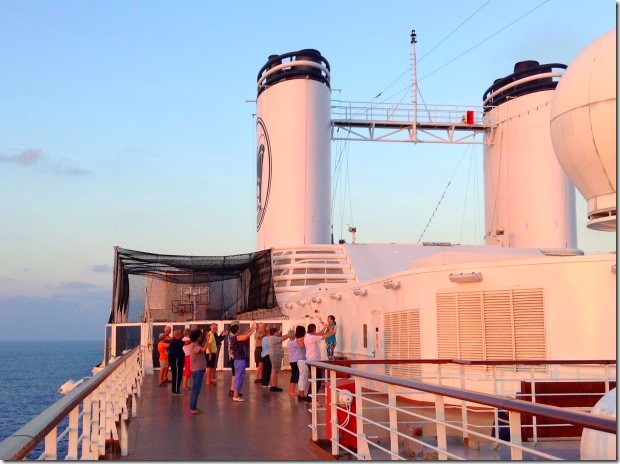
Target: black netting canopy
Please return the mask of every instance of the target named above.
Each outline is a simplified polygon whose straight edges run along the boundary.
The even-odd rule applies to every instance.
[[[155,322],[164,321],[211,320],[234,319],[239,314],[260,309],[271,309],[277,307],[271,267],[271,250],[228,256],[190,256],[154,254],[115,247],[115,261],[112,305],[109,323],[151,321]]]

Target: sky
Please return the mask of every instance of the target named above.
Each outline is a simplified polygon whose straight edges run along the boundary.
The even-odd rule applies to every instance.
[[[221,255],[245,253],[256,250],[255,107],[257,73],[269,56],[306,48],[318,49],[331,63],[332,98],[347,101],[411,101],[411,30],[416,28],[419,92],[427,104],[481,106],[482,95],[495,79],[511,74],[514,63],[528,59],[569,64],[581,49],[616,25],[615,0],[522,0],[514,3],[501,0],[316,1],[137,1],[1,0],[0,7],[0,313],[7,339],[74,339],[102,340],[111,302],[114,246],[163,254]],[[436,241],[482,245],[483,225],[481,178],[482,150],[480,146],[362,142],[332,143],[332,162],[342,156],[333,208],[334,237],[351,241],[346,227],[355,225],[360,243]],[[585,201],[577,192],[578,245],[586,254],[615,251],[615,234],[587,231]]]

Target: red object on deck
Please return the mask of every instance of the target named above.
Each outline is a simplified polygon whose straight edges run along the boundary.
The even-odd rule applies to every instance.
[[[344,446],[357,448],[357,438],[355,435],[357,431],[355,412],[356,412],[356,400],[354,396],[349,407],[351,411],[337,409],[338,424],[341,425],[345,424],[344,429],[340,429],[339,442]],[[331,423],[331,390],[328,382],[326,382],[326,408],[325,412],[326,428],[326,439],[330,441],[332,436]],[[355,392],[355,384],[354,380],[348,379],[336,379],[338,390],[348,390],[353,396]],[[346,409],[346,406],[340,404],[339,408]]]
[[[474,124],[474,111],[472,110],[467,110],[466,116],[467,124],[472,125]]]

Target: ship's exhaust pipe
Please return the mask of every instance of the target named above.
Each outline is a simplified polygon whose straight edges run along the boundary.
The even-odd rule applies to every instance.
[[[330,115],[331,96],[329,63],[317,50],[307,49],[280,55],[271,55],[257,75],[257,249],[265,249],[275,247],[330,243],[330,194],[331,190]]]

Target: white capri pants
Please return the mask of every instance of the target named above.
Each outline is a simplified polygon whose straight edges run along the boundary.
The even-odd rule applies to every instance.
[[[299,377],[298,386],[298,390],[306,392],[306,388],[308,380],[309,374],[309,370],[306,364],[306,360],[298,360],[297,362],[300,373]]]

